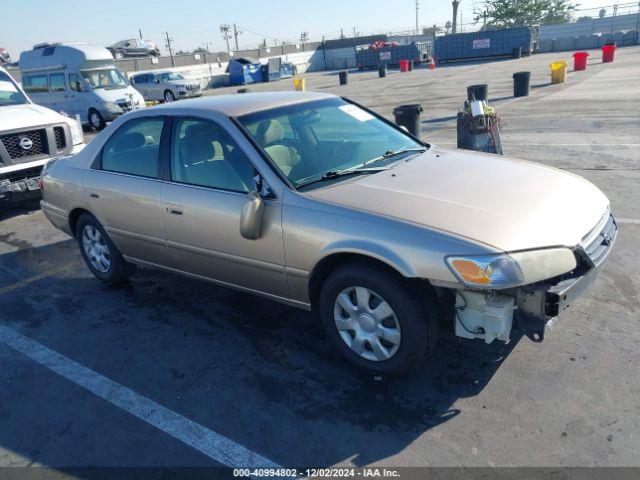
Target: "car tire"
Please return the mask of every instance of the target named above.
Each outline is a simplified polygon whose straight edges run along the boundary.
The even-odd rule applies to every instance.
[[[95,131],[100,131],[105,127],[106,123],[104,119],[100,113],[96,110],[92,108],[88,113],[88,123],[91,129]]]
[[[342,266],[329,275],[322,285],[319,301],[321,319],[330,342],[344,358],[356,366],[374,374],[390,376],[401,375],[416,367],[435,346],[437,335],[437,304],[428,292],[417,289],[414,283],[391,271],[366,264],[354,263]],[[346,302],[345,295],[350,299],[349,312],[341,306],[341,302]],[[369,303],[364,305],[365,296],[360,289],[368,290]],[[392,314],[385,316],[388,310]],[[355,305],[359,310],[353,311]]]
[[[109,237],[97,219],[86,212],[80,216],[77,222],[75,235],[78,242],[81,254],[89,270],[100,280],[108,286],[115,286],[123,283],[135,272],[135,265],[126,262],[118,249]]]
[[[169,103],[175,101],[175,96],[171,90],[166,90],[163,95],[164,101],[165,103]]]

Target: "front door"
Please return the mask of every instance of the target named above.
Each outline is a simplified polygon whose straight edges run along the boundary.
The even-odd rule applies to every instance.
[[[163,186],[163,196],[167,242],[177,269],[226,283],[282,297],[289,297],[285,274],[280,199],[265,199],[266,208],[261,238],[254,240],[245,239],[240,233],[240,219],[247,192],[254,190],[254,166],[222,127],[208,119],[176,118],[173,123],[170,174]]]
[[[164,122],[163,117],[145,117],[131,120],[119,128],[105,144],[100,155],[100,161],[93,168],[86,171],[84,179],[84,194],[92,212],[104,227],[111,238],[125,256],[161,265],[170,263],[166,247],[163,220],[163,206],[161,202],[162,183],[159,177],[159,154]]]

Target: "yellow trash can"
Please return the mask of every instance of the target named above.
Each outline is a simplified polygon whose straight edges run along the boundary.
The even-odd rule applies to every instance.
[[[562,83],[566,82],[568,63],[564,61],[557,61],[550,64],[551,72],[551,80],[553,84]]]
[[[302,78],[294,78],[293,82],[294,84],[294,89],[297,91],[306,91],[306,79]]]

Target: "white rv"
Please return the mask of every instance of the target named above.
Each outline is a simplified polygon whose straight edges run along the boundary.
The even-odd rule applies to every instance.
[[[21,53],[19,63],[23,87],[35,103],[39,104],[75,117],[79,116],[81,122],[99,130],[123,113],[145,107],[143,96],[133,88],[123,74],[116,68],[111,53],[104,47],[78,43],[47,43],[34,46],[32,50]]]

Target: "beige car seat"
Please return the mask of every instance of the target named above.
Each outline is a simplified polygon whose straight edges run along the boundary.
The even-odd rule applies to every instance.
[[[264,149],[269,156],[285,175],[288,175],[292,169],[300,160],[300,156],[296,149],[279,143],[284,139],[284,128],[280,122],[276,120],[264,120],[258,126],[256,135],[257,141]]]

